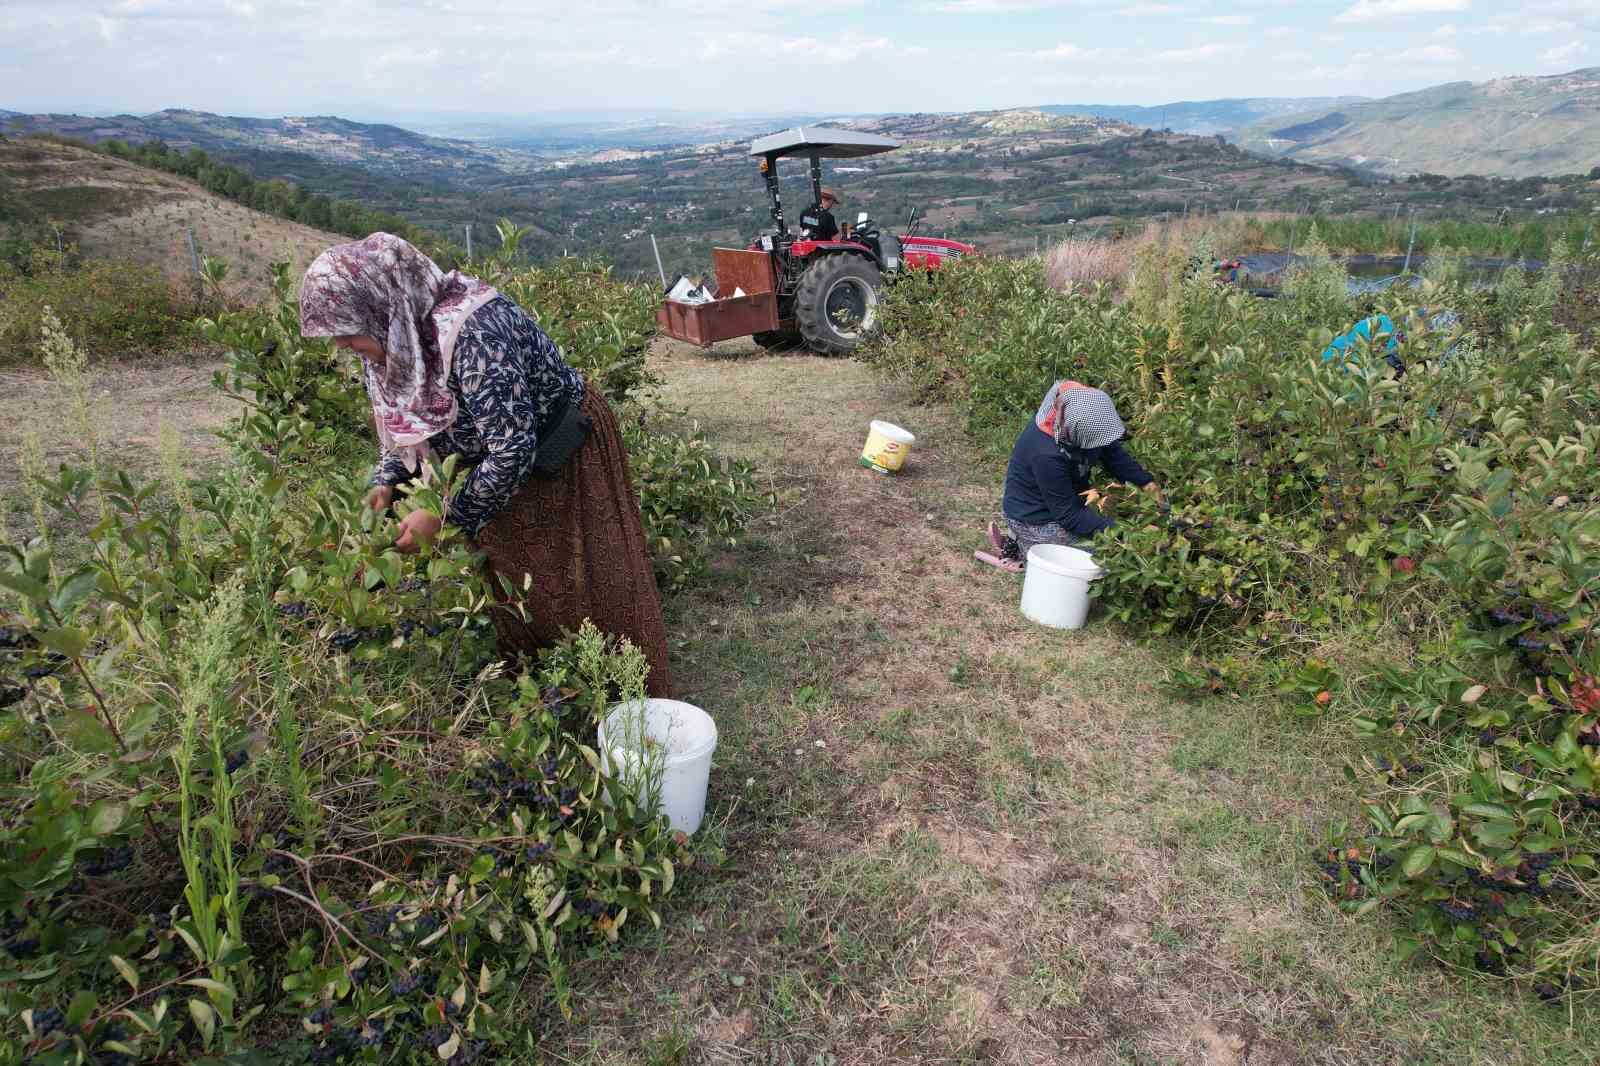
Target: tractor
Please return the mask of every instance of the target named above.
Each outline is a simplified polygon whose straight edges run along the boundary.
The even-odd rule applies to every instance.
[[[907,271],[932,270],[977,250],[969,244],[917,235],[914,212],[903,237],[882,231],[865,211],[831,240],[817,240],[792,232],[785,216],[778,180],[778,160],[787,157],[809,158],[813,202],[821,201],[823,159],[851,159],[888,152],[900,146],[876,134],[820,127],[800,127],[757,139],[750,145],[770,199],[774,232],[760,236],[744,250],[714,248],[718,298],[695,305],[667,299],[657,316],[664,333],[702,346],[747,334],[763,347],[776,348],[802,345],[825,355],[854,351],[874,329],[881,281]]]

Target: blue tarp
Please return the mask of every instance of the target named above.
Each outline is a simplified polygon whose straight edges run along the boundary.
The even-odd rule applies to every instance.
[[[1326,362],[1339,359],[1348,365],[1354,365],[1353,353],[1364,345],[1370,344],[1375,334],[1388,336],[1383,351],[1392,365],[1398,363],[1399,343],[1393,321],[1385,314],[1379,314],[1362,320],[1337,337],[1322,353],[1322,359]]]

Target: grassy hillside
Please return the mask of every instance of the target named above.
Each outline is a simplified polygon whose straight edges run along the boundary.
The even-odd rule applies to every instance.
[[[1516,177],[1584,172],[1600,165],[1600,66],[1549,77],[1508,77],[1477,84],[1460,81],[1365,103],[1348,103],[1257,123],[1239,134],[1238,142],[1248,149],[1309,162],[1354,166],[1389,175],[1427,172],[1451,175],[1474,174]]]
[[[160,141],[179,149],[197,148],[222,154],[244,150],[288,151],[305,154],[318,160],[356,165],[382,173],[459,176],[500,171],[508,167],[525,167],[536,160],[530,153],[420,134],[391,125],[361,123],[329,116],[266,119],[225,116],[189,110],[171,109],[144,116],[97,117],[57,114],[0,114],[0,130],[11,134],[51,133],[96,143],[113,139],[136,143]]]
[[[1097,104],[1064,104],[1043,106],[1039,110],[1053,114],[1090,116],[1129,123],[1136,126],[1201,135],[1225,133],[1286,116],[1342,106],[1365,101],[1365,97],[1347,96],[1319,98],[1245,98],[1198,101],[1183,101],[1150,106]]]
[[[59,228],[63,244],[76,244],[85,258],[127,261],[159,267],[170,279],[187,281],[193,274],[186,230],[192,229],[200,253],[230,263],[229,287],[248,299],[264,295],[269,284],[268,263],[284,259],[301,270],[322,250],[347,238],[254,211],[215,195],[187,180],[76,147],[32,139],[24,141],[0,140],[0,189],[5,189],[18,221],[40,223]]]

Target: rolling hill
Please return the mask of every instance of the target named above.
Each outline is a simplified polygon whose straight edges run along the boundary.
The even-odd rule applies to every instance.
[[[324,162],[356,165],[378,173],[453,179],[528,167],[539,161],[533,154],[519,150],[421,134],[392,125],[360,123],[329,116],[266,119],[225,116],[192,110],[170,109],[143,116],[121,115],[108,117],[0,112],[0,132],[15,135],[49,133],[96,143],[114,139],[131,142],[161,141],[176,149],[198,148],[227,158],[246,151],[290,152]]]
[[[1581,173],[1600,165],[1600,66],[1554,76],[1501,78],[1482,83],[1456,82],[1373,101],[1339,103],[1257,123],[1235,135],[1238,143],[1249,150],[1305,162],[1350,166],[1394,177],[1418,173],[1512,177]]]
[[[1169,104],[1146,106],[1103,104],[1057,104],[1042,106],[1038,110],[1058,115],[1083,115],[1124,122],[1143,128],[1170,129],[1175,132],[1202,135],[1224,134],[1285,116],[1341,107],[1365,101],[1363,96],[1320,98],[1245,98],[1174,102]]]
[[[187,232],[192,229],[200,254],[214,256],[231,264],[228,288],[250,299],[265,295],[269,282],[268,263],[286,259],[300,271],[321,251],[348,238],[263,214],[215,195],[189,181],[80,148],[31,139],[22,141],[0,139],[0,185],[19,220],[52,224],[87,257],[153,264],[177,280],[193,277]]]

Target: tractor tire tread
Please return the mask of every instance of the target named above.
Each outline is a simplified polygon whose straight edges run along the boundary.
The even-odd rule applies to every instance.
[[[876,265],[865,256],[849,252],[830,255],[808,266],[795,289],[795,317],[806,346],[815,353],[826,355],[845,355],[859,347],[861,340],[842,342],[825,323],[825,311],[822,304],[830,284],[842,269],[861,267],[875,292],[881,288],[881,275]]]

